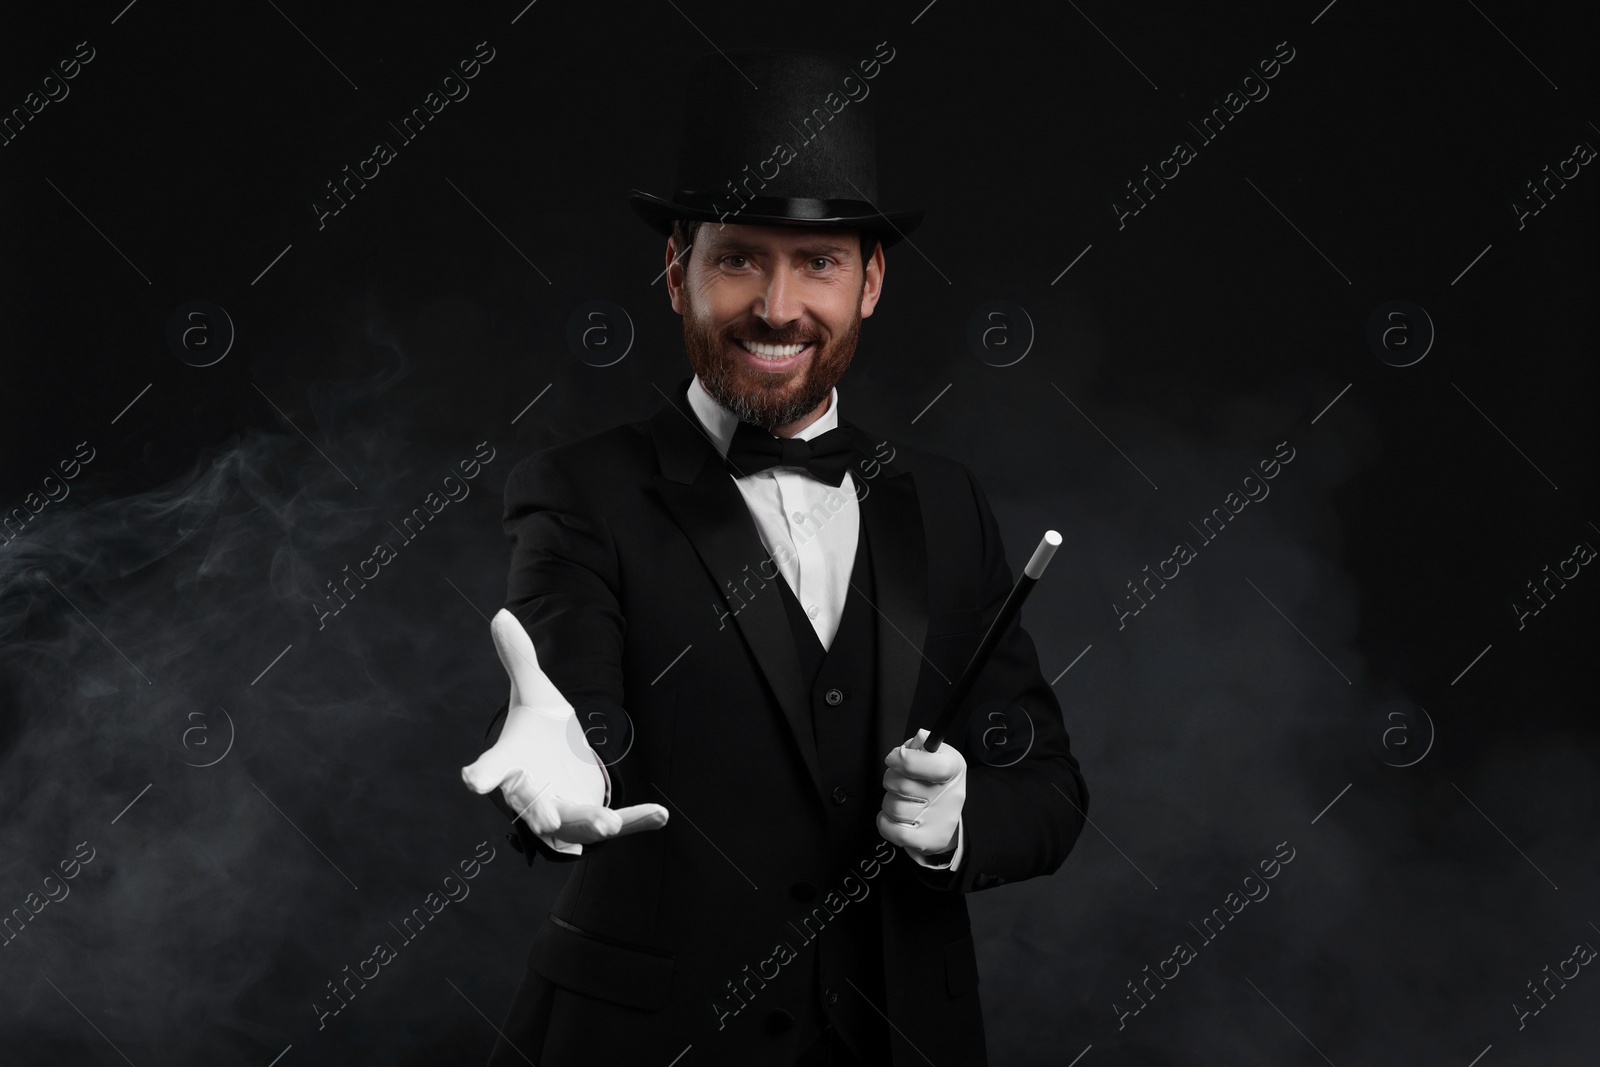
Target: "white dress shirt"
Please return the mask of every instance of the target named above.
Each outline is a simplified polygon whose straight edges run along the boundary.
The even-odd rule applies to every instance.
[[[742,476],[730,474],[744,498],[764,547],[808,616],[823,648],[828,649],[838,629],[847,596],[860,529],[859,502],[851,473],[846,473],[839,487],[828,485],[800,467],[780,465]],[[688,390],[688,402],[720,454],[726,455],[739,418],[711,397],[696,374]],[[833,388],[824,414],[793,436],[808,441],[839,425],[838,392]],[[921,866],[956,869],[964,851],[964,832],[958,829],[956,852],[950,865],[926,863],[917,850],[906,849]]]
[[[848,590],[859,534],[859,503],[850,472],[837,488],[813,477],[802,467],[778,466],[732,479],[744,497],[764,546],[809,618],[823,649],[828,649],[838,629]],[[695,376],[687,399],[721,454],[726,454],[739,419],[715,401]],[[794,437],[808,441],[838,426],[837,388],[831,392],[826,412]]]

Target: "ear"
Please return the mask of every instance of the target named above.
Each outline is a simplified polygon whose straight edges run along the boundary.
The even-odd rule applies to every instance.
[[[865,263],[864,280],[859,314],[864,320],[872,315],[881,294],[886,265],[881,241],[874,250],[873,256]]]
[[[683,293],[686,283],[687,261],[692,251],[685,253],[677,244],[675,237],[669,237],[666,245],[665,260],[666,269],[665,273],[670,302],[674,311],[682,316],[686,311]]]

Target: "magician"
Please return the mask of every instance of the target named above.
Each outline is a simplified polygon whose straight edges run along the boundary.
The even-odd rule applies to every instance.
[[[507,601],[490,630],[512,683],[510,698],[489,728],[490,747],[462,775],[514,822],[521,851],[572,865],[565,885],[533,939],[526,973],[498,1030],[491,1067],[912,1065],[970,1067],[987,1063],[974,946],[964,894],[1057,871],[1081,832],[1089,799],[1054,696],[1019,619],[1008,624],[963,707],[1011,707],[1028,736],[1003,759],[991,759],[979,729],[959,728],[931,752],[921,742],[1013,585],[999,528],[977,480],[962,463],[882,438],[844,419],[837,385],[884,290],[886,250],[920,222],[921,211],[879,212],[874,133],[864,85],[888,59],[865,60],[771,48],[714,53],[693,62],[674,196],[631,195],[633,209],[666,239],[666,284],[694,375],[669,387],[656,415],[527,457],[507,478],[504,525],[512,546]]]

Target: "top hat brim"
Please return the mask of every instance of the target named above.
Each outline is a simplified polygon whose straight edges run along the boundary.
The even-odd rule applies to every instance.
[[[744,210],[726,211],[669,200],[638,190],[631,190],[630,204],[637,215],[660,234],[670,235],[674,219],[705,222],[710,221],[760,226],[822,227],[858,230],[873,233],[885,249],[910,234],[923,219],[924,211],[919,209],[882,213],[864,202],[831,200],[764,197],[754,199]]]

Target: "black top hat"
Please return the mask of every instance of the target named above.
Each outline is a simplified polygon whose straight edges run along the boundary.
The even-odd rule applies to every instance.
[[[797,225],[847,228],[872,232],[886,247],[911,231],[922,218],[922,210],[880,211],[877,202],[875,131],[870,100],[870,77],[881,73],[881,63],[864,59],[858,67],[837,55],[779,49],[742,49],[699,56],[690,69],[684,129],[678,161],[676,191],[670,200],[633,189],[629,203],[655,230],[669,235],[673,218],[757,225]]]

